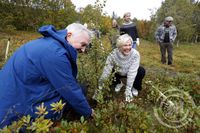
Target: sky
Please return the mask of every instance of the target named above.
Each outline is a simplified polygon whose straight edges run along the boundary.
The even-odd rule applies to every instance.
[[[160,7],[163,0],[107,0],[106,5],[106,7],[104,7],[104,12],[105,12],[110,16],[112,16],[113,10],[117,16],[118,16],[122,17],[125,12],[131,12],[131,18],[133,18],[135,17],[140,20],[150,20],[150,16],[152,11],[153,11],[153,13]],[[89,4],[94,5],[94,4],[96,0],[71,0],[72,2],[76,7],[76,9],[80,8],[81,7],[85,7]],[[99,0],[103,3],[103,0]]]

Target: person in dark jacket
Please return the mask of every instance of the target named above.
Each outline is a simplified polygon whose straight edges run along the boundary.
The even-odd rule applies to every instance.
[[[120,27],[120,35],[127,34],[130,36],[131,36],[131,37],[133,41],[133,45],[131,46],[135,49],[136,49],[136,45],[138,45],[139,47],[140,41],[139,43],[139,38],[137,29],[135,23],[131,21],[131,14],[130,12],[126,12],[125,14],[124,12],[123,20],[124,18],[124,22]]]
[[[39,30],[43,37],[29,42],[21,46],[12,56],[0,71],[0,128],[10,124],[25,115],[29,115],[33,118],[37,118],[36,108],[43,103],[49,113],[44,117],[54,119],[60,118],[61,114],[55,113],[49,109],[51,109],[50,103],[57,102],[61,100],[66,103],[65,108],[72,108],[78,113],[83,116],[89,117],[95,113],[88,103],[84,94],[76,78],[77,76],[77,52],[84,52],[86,47],[89,43],[91,34],[89,30],[84,26],[77,23],[69,24],[66,29],[62,30],[56,30],[54,26],[50,25],[42,26]]]

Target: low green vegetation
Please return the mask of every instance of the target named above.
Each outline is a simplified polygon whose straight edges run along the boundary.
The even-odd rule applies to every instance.
[[[95,6],[89,5],[79,12],[75,11],[75,7],[70,0],[60,1],[44,0],[14,1],[2,0],[0,3],[0,20],[1,24],[0,37],[0,68],[2,68],[6,61],[5,56],[5,51],[9,38],[10,42],[10,46],[8,54],[8,58],[12,55],[14,51],[22,45],[30,40],[40,37],[40,34],[29,32],[34,31],[39,27],[46,24],[52,24],[59,28],[63,28],[70,23],[78,20],[82,23],[87,23],[89,28],[96,28],[100,30],[102,34],[101,40],[94,40],[92,43],[93,45],[84,56],[79,56],[78,61],[79,71],[78,78],[80,82],[88,83],[88,101],[94,109],[96,113],[95,117],[92,119],[79,118],[65,114],[60,121],[54,121],[43,118],[48,112],[42,103],[38,108],[38,116],[35,120],[28,116],[24,116],[19,121],[13,122],[10,126],[0,129],[0,133],[5,133],[20,132],[21,129],[25,132],[39,132],[43,133],[47,132],[66,133],[133,133],[152,133],[161,133],[165,132],[172,133],[196,133],[200,132],[200,69],[200,55],[199,32],[200,23],[199,11],[200,3],[197,1],[179,0],[173,1],[169,0],[165,0],[157,11],[151,17],[150,21],[133,19],[137,25],[140,37],[153,41],[155,29],[161,24],[166,16],[173,16],[175,25],[177,26],[178,32],[177,42],[179,42],[179,45],[174,44],[174,66],[164,65],[160,63],[160,51],[157,43],[144,40],[141,39],[141,43],[138,49],[141,56],[141,64],[146,70],[146,75],[143,84],[143,89],[139,92],[139,96],[134,99],[131,103],[124,102],[124,88],[118,93],[114,92],[112,87],[109,87],[110,81],[108,78],[104,90],[99,97],[97,107],[91,98],[98,86],[98,80],[100,76],[107,56],[111,49],[108,38],[106,34],[111,30],[111,18],[103,14],[102,10],[105,6],[106,0],[102,3],[98,0],[96,1]],[[64,105],[61,101],[57,103],[52,103],[52,110],[58,113]],[[193,42],[196,44],[188,43],[184,44],[181,42]],[[120,16],[116,21],[122,22]],[[103,47],[99,46],[102,42]],[[21,32],[15,30],[22,30]]]
[[[23,127],[28,132],[52,132],[63,133],[67,132],[76,133],[80,132],[99,133],[122,133],[143,132],[145,133],[150,132],[161,133],[159,132],[180,133],[200,132],[200,101],[199,103],[200,95],[200,56],[198,52],[200,51],[200,44],[179,44],[179,46],[174,45],[174,66],[164,65],[160,63],[160,53],[158,44],[142,40],[138,50],[141,56],[141,64],[146,68],[146,75],[143,84],[143,89],[139,92],[139,96],[135,98],[133,102],[127,104],[124,100],[124,90],[122,89],[118,94],[114,92],[112,88],[106,87],[103,91],[96,108],[91,98],[97,88],[99,76],[101,75],[102,70],[106,58],[111,49],[109,42],[106,36],[99,40],[94,40],[92,48],[88,50],[88,52],[82,56],[79,56],[78,62],[79,68],[79,73],[78,77],[80,81],[88,83],[88,99],[91,105],[95,108],[96,116],[92,119],[84,119],[83,117],[76,119],[75,118],[69,119],[64,115],[60,121],[53,121],[43,118],[48,112],[41,104],[38,108],[39,117],[34,120],[30,119],[30,116],[25,116],[19,121],[14,123],[10,126],[3,128],[0,132],[19,132],[19,127]],[[22,34],[21,32],[10,35],[1,33],[0,46],[7,44],[7,38],[11,38],[11,46],[9,52],[9,56],[23,43],[41,36],[37,34],[31,33]],[[60,103],[52,103],[53,110],[59,112],[56,108],[60,109],[64,106]],[[1,58],[1,67],[4,63],[4,54]],[[0,51],[4,51],[5,47],[1,47]],[[103,48],[99,46],[101,42],[103,44]]]

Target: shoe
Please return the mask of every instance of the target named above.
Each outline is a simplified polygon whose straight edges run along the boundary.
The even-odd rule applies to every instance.
[[[172,62],[168,62],[168,65],[172,65]]]
[[[123,86],[124,85],[121,81],[121,83],[116,85],[115,90],[115,92],[119,92]]]
[[[132,91],[131,89],[133,96],[138,96],[138,90],[133,87],[132,86]]]
[[[166,64],[166,61],[161,61],[162,64]]]

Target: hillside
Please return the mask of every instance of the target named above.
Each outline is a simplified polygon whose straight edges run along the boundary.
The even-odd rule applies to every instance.
[[[163,132],[176,133],[194,133],[200,132],[200,107],[199,109],[200,101],[200,53],[199,55],[200,48],[200,44],[179,44],[179,46],[174,46],[174,66],[164,65],[160,63],[160,53],[158,44],[142,40],[138,50],[141,56],[141,64],[146,68],[146,75],[143,84],[143,89],[139,92],[139,96],[134,99],[134,101],[128,104],[124,102],[123,90],[118,94],[112,91],[112,88],[108,89],[109,94],[103,98],[103,100],[95,107],[96,117],[88,120],[80,119],[82,120],[66,121],[67,116],[66,114],[61,122],[55,122],[51,130],[53,132],[70,132],[74,133],[79,132],[102,133],[109,133],[116,132],[114,133],[150,132],[154,132],[158,133]],[[96,80],[101,72],[108,50],[110,46],[106,37],[102,37],[102,41],[105,48],[103,52],[102,49],[90,49],[88,53],[82,57],[79,57],[79,80],[84,80],[88,81],[89,86],[89,90],[88,98],[93,107],[94,103],[91,99],[93,93],[96,88]],[[4,53],[8,38],[11,38],[10,45],[9,56],[22,44],[34,38],[40,37],[39,34],[26,32],[17,32],[10,35],[4,33],[0,33],[0,51],[2,52],[0,55],[0,68],[4,63]],[[98,63],[102,65],[98,69],[98,73],[95,73],[94,62],[98,57]],[[92,50],[96,50],[99,52],[97,57]],[[167,101],[172,101],[175,106],[171,106]]]

